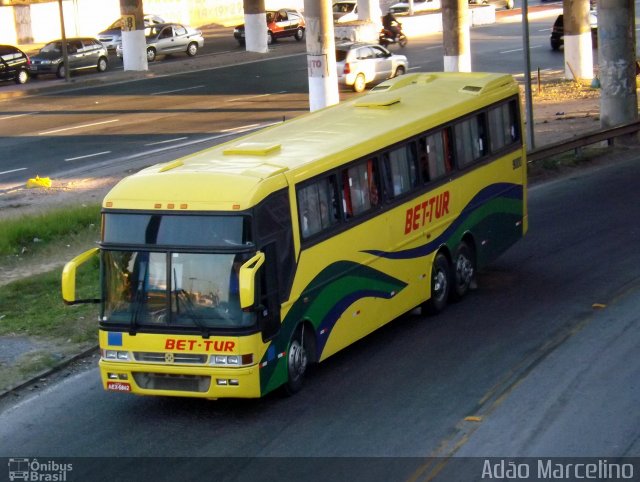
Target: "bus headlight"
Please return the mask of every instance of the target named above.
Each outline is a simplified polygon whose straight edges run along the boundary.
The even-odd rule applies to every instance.
[[[102,358],[106,360],[117,361],[129,361],[129,355],[127,351],[112,350],[108,350],[102,349],[101,354]]]
[[[243,355],[212,355],[210,359],[210,364],[214,366],[231,367],[241,367],[246,366],[253,365],[253,354],[247,354]]]

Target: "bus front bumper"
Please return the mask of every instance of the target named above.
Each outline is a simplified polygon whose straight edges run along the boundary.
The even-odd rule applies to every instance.
[[[232,368],[175,366],[105,361],[103,358],[99,363],[103,387],[105,390],[143,395],[193,397],[213,399],[222,398],[256,398],[261,396],[259,365],[243,368]]]

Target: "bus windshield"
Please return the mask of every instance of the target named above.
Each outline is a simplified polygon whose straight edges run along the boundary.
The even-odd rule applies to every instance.
[[[165,251],[141,251],[103,250],[103,271],[104,297],[102,315],[102,323],[106,325],[129,325],[133,331],[138,327],[155,328],[177,327],[206,331],[212,328],[236,328],[252,326],[255,322],[255,314],[241,311],[239,300],[238,271],[243,262],[250,258],[249,254],[232,254],[189,253]]]

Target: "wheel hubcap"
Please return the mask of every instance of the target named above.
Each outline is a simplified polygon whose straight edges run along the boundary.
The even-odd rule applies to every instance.
[[[446,285],[447,281],[444,272],[439,270],[434,276],[433,283],[433,289],[434,293],[437,298],[441,298],[446,290]]]
[[[307,356],[306,351],[300,344],[299,340],[293,340],[289,349],[288,362],[290,376],[294,379],[298,379],[305,373],[307,362]]]
[[[463,256],[459,256],[456,265],[457,277],[461,286],[470,283],[473,275],[473,267],[471,261],[467,257]]]

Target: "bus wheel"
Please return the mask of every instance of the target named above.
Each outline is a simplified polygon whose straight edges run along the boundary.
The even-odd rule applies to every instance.
[[[304,379],[308,366],[309,361],[307,348],[309,343],[305,338],[305,330],[304,325],[301,325],[292,338],[287,353],[287,361],[288,379],[285,388],[287,394],[291,395],[299,391],[302,387]]]
[[[431,297],[423,305],[423,310],[430,314],[437,314],[445,309],[449,295],[450,287],[450,267],[448,259],[444,254],[440,252],[436,256],[433,263],[431,275]]]
[[[467,294],[473,281],[475,274],[475,262],[472,250],[466,242],[462,241],[458,247],[454,256],[453,265],[453,285],[451,291],[451,298],[454,300],[459,300]]]

